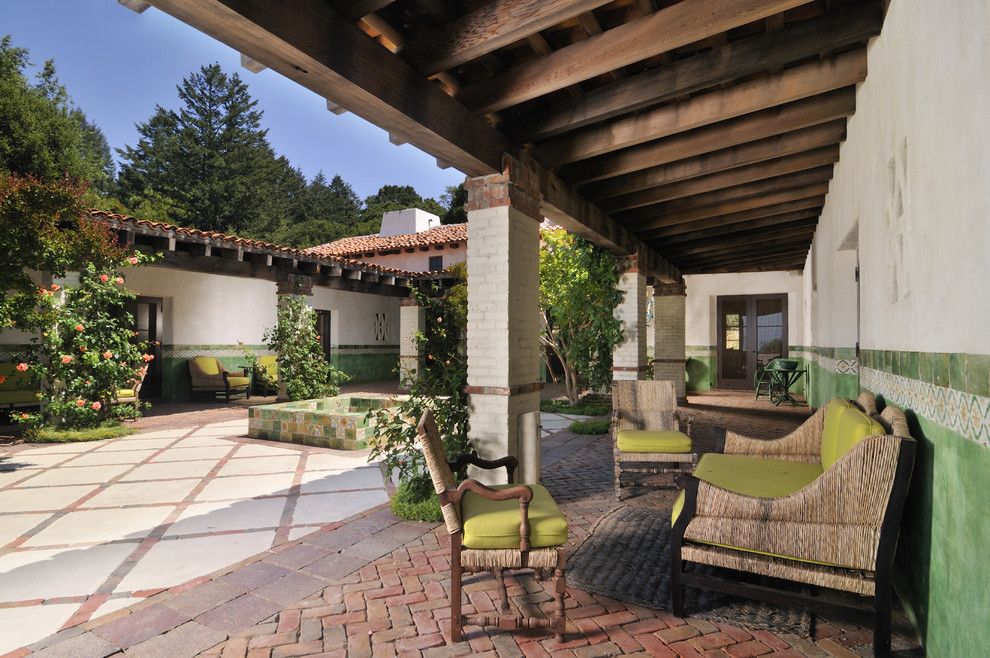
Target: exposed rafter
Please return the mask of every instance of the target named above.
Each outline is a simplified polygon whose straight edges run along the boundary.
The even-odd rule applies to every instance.
[[[747,222],[776,215],[782,215],[815,209],[816,215],[825,202],[823,196],[812,197],[716,216],[637,231],[638,235],[645,240],[651,240],[664,237],[711,228],[723,227],[733,224]]]

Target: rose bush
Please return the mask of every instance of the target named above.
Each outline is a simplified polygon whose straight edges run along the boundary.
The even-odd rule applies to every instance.
[[[265,333],[264,339],[277,355],[279,381],[291,401],[333,396],[339,394],[340,384],[347,380],[347,375],[330,364],[325,357],[316,327],[317,320],[315,311],[309,307],[302,296],[285,295],[279,306],[276,325]]]

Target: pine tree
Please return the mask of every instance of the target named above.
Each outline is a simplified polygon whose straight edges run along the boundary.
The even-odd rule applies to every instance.
[[[97,126],[88,121],[84,113],[74,105],[65,87],[59,81],[52,60],[45,62],[33,85],[25,74],[29,63],[27,49],[12,46],[11,37],[7,35],[0,39],[0,172],[8,172],[49,182],[55,182],[67,177],[75,184],[89,184],[95,192],[105,193],[110,190],[114,173],[114,165],[106,138]],[[91,193],[86,201],[91,203],[97,200]]]
[[[267,130],[261,127],[262,112],[237,73],[227,75],[218,64],[211,64],[185,78],[178,87],[180,106],[177,112],[157,106],[149,121],[138,124],[139,143],[117,151],[124,158],[119,184],[124,203],[133,206],[155,196],[166,201],[176,222],[204,229],[237,232],[244,230],[270,230],[281,222],[288,206],[283,202],[287,186],[298,188],[299,174],[289,166],[287,160],[277,158],[267,139]]]

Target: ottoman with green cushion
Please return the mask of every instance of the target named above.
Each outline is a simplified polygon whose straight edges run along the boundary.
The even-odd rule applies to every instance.
[[[670,430],[655,431],[651,430],[620,430],[617,434],[617,445],[619,450],[625,453],[668,453],[677,454],[690,453],[692,449],[692,442],[688,435],[678,431]]]

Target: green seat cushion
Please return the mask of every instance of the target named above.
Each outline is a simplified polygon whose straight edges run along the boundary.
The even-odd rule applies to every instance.
[[[29,390],[0,390],[0,405],[18,404],[29,403],[40,404],[38,396],[38,392]]]
[[[621,452],[634,453],[689,453],[692,449],[691,437],[681,432],[675,431],[625,430],[620,430],[617,436],[617,447]]]
[[[463,498],[461,508],[463,532],[463,546],[476,549],[518,549],[520,541],[519,529],[521,520],[518,498],[501,501],[492,501],[468,491]],[[549,492],[542,485],[530,485],[533,491],[533,498],[529,505],[528,516],[530,527],[530,545],[534,548],[558,546],[565,544],[568,536],[567,522]],[[513,485],[495,485],[494,489],[503,489]]]
[[[220,374],[220,370],[218,360],[214,357],[194,357],[194,360],[201,371],[207,375],[216,375]]]
[[[250,377],[228,375],[227,380],[231,388],[236,388],[245,387],[249,385],[250,381]]]
[[[258,368],[264,372],[266,376],[273,380],[277,380],[277,359],[276,355],[266,355],[258,358],[257,362]]]
[[[823,471],[820,464],[771,459],[742,455],[707,453],[702,456],[692,475],[713,485],[744,495],[765,498],[776,498],[788,495],[805,487],[819,477]],[[672,523],[675,523],[684,501],[680,497],[672,513]]]
[[[117,392],[117,398],[120,399],[127,398],[131,398],[135,397],[134,389],[119,389]]]
[[[887,434],[882,425],[860,410],[849,401],[837,398],[830,401],[826,408],[821,444],[821,464],[824,471],[830,467],[860,441],[869,436]]]

